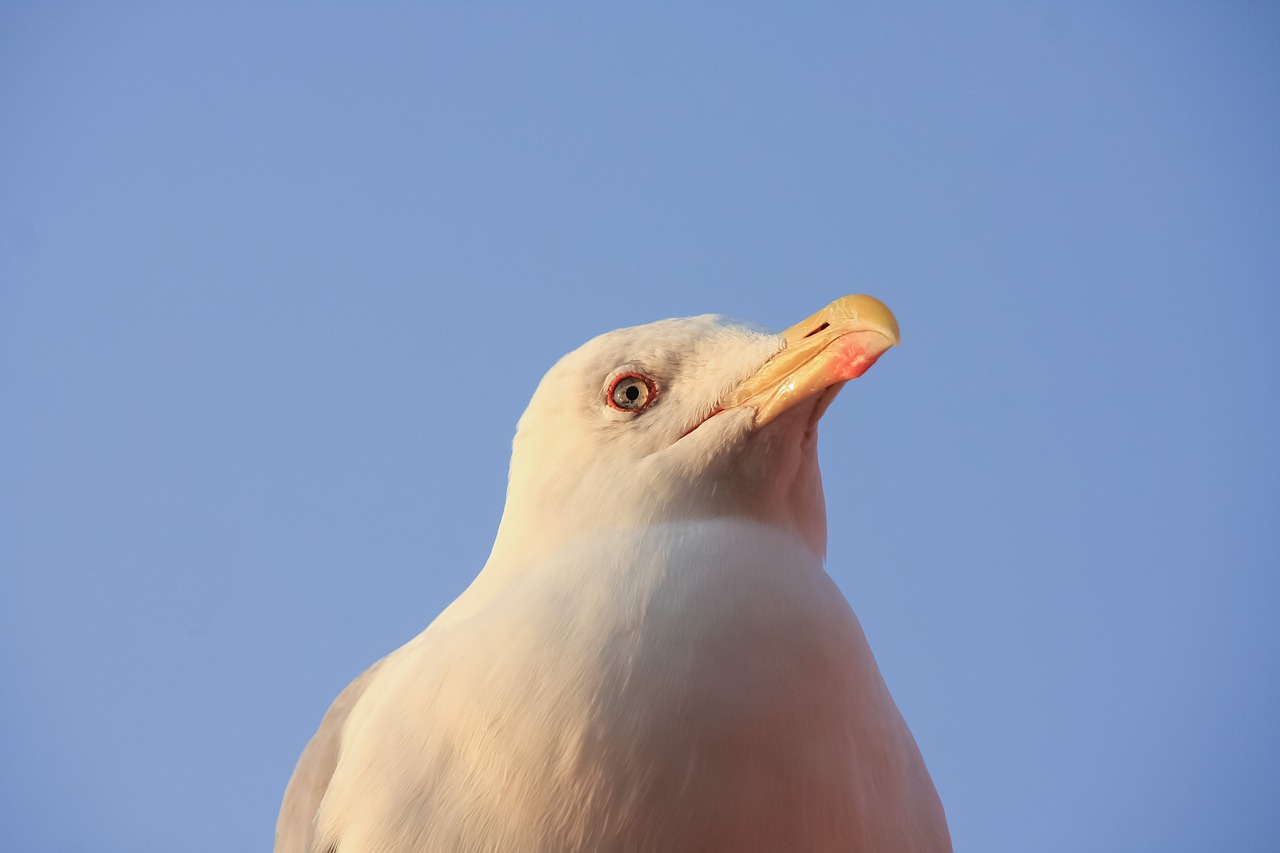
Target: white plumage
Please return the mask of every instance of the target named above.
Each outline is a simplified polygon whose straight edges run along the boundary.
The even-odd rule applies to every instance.
[[[544,378],[517,428],[505,512],[490,558],[472,585],[420,635],[375,665],[337,699],[301,759],[287,790],[277,830],[277,853],[409,853],[413,851],[943,851],[951,849],[943,811],[913,739],[889,696],[856,618],[823,568],[826,519],[816,455],[816,422],[842,383],[862,373],[898,336],[892,314],[870,297],[845,297],[782,335],[767,335],[707,317],[665,321],[603,335],[562,359]]]

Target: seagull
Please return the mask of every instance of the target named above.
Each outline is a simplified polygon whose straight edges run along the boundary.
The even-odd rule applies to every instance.
[[[489,559],[470,586],[419,635],[369,668],[338,696],[305,749],[286,789],[276,832],[276,853],[422,853],[426,851],[842,851],[846,853],[951,851],[944,810],[914,739],[886,687],[858,620],[825,569],[826,514],[817,458],[816,424],[840,389],[900,341],[897,320],[884,304],[868,295],[845,296],[781,334],[768,334],[709,315],[661,321],[602,334],[561,359],[543,378],[516,428],[505,508]]]

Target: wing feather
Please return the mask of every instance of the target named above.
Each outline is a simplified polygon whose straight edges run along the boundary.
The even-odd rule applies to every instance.
[[[324,716],[317,731],[303,751],[287,786],[277,824],[275,839],[275,853],[321,853],[313,849],[316,815],[336,767],[341,747],[342,733],[346,720],[384,662],[385,657],[366,670],[343,690],[333,702]]]

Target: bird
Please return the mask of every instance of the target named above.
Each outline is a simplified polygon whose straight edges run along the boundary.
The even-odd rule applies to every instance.
[[[665,320],[604,333],[559,360],[543,377],[515,429],[504,511],[490,555],[470,585],[420,634],[367,669],[336,698],[300,757],[284,795],[276,831],[276,853],[421,853],[431,851],[845,851],[864,853],[952,850],[944,809],[916,743],[887,688],[856,616],[826,570],[827,519],[817,455],[817,423],[838,392],[900,341],[897,319],[881,301],[866,295],[844,296],[778,335],[711,315]]]

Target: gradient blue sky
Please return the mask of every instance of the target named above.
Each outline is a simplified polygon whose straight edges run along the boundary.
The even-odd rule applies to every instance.
[[[160,853],[267,849],[285,780],[329,700],[366,665],[415,634],[464,587],[484,560],[501,511],[510,433],[540,374],[561,354],[601,331],[665,317],[715,311],[781,329],[845,292],[874,292],[898,313],[905,343],[845,392],[824,421],[822,451],[832,529],[829,569],[858,611],[890,685],[932,768],[959,851],[1275,851],[1280,832],[1280,347],[1280,10],[1267,3],[729,4],[491,4],[9,3],[0,6],[0,809],[7,850]]]

